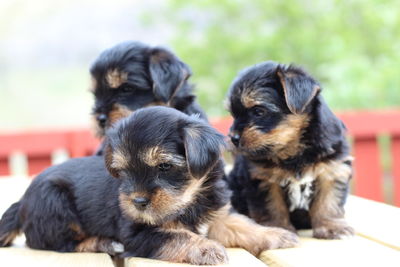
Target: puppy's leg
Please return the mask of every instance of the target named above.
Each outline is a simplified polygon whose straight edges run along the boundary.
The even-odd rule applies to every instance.
[[[284,194],[282,189],[279,184],[275,183],[268,183],[266,186],[267,194],[265,202],[266,202],[266,214],[268,215],[265,220],[264,218],[258,219],[255,217],[257,222],[263,225],[283,228],[293,232],[297,232],[296,231],[295,227],[291,224],[290,219],[289,210],[284,198]]]
[[[272,227],[267,227],[257,224],[244,215],[229,212],[229,206],[226,206],[219,210],[209,228],[208,234],[209,238],[218,241],[226,247],[241,247],[247,250],[257,257],[262,251],[269,249],[294,247],[298,241],[297,235],[293,233],[283,229]]]
[[[228,258],[225,249],[222,245],[212,240],[203,237],[185,229],[172,229],[148,228],[139,232],[132,232],[132,235],[124,241],[125,250],[126,252],[124,256],[129,256],[144,257],[167,261],[179,263],[188,263],[198,265],[214,265],[228,263]]]
[[[313,236],[317,238],[330,239],[339,239],[346,236],[350,236],[354,234],[354,230],[344,221],[344,210],[343,206],[347,195],[349,176],[335,177],[332,172],[327,171],[319,176],[317,180],[316,189],[317,189],[315,198],[310,209],[310,213],[313,230]],[[339,168],[334,171],[340,174]]]
[[[76,252],[104,252],[109,254],[112,255],[118,254],[124,252],[124,248],[122,244],[112,240],[113,239],[98,237],[89,237],[91,238],[87,238],[78,244],[75,248]]]

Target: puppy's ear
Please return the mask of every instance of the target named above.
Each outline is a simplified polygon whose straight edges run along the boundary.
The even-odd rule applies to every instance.
[[[174,55],[170,52],[164,49],[160,48],[156,48],[152,50],[150,60],[149,66],[151,77],[153,81],[153,91],[156,97],[160,100],[166,103],[171,100],[174,95],[177,91],[190,76],[191,75],[191,71],[187,65],[182,62]]]
[[[224,137],[210,126],[203,123],[190,123],[183,129],[184,133],[183,136],[187,163],[190,173],[193,177],[200,178],[207,174],[220,158],[223,147],[225,146]]]
[[[291,66],[288,67],[281,65],[277,69],[277,74],[279,78],[283,88],[286,101],[288,107],[290,111],[294,114],[302,114],[308,105],[312,100],[320,91],[320,87],[318,83],[303,70],[299,68]]]
[[[110,143],[106,141],[107,142],[105,146],[104,155],[105,165],[107,169],[112,176],[116,178],[119,178],[119,174],[118,170],[114,167],[114,158],[113,151],[112,147]]]

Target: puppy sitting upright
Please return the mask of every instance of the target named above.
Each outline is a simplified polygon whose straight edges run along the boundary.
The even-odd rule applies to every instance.
[[[246,217],[229,211],[229,194],[223,180],[223,165],[219,155],[224,138],[206,123],[195,116],[190,117],[174,109],[163,107],[150,107],[138,110],[129,117],[121,120],[108,131],[104,157],[96,156],[73,159],[59,165],[51,167],[35,178],[22,199],[10,207],[3,216],[0,222],[0,246],[7,246],[21,230],[25,233],[28,246],[32,248],[70,252],[77,251],[114,253],[120,248],[115,241],[123,244],[126,256],[146,257],[163,260],[196,264],[217,264],[227,262],[227,257],[223,245],[229,247],[243,247],[256,255],[265,249],[294,246],[297,237],[292,233],[279,228],[265,227],[258,225]]]
[[[228,107],[234,119],[230,134],[231,140],[237,150],[234,168],[228,178],[230,186],[233,191],[232,203],[237,210],[251,217],[261,224],[281,227],[292,230],[312,227],[314,238],[334,239],[353,234],[353,229],[345,223],[343,206],[347,197],[350,179],[352,175],[352,160],[345,137],[345,126],[330,110],[320,94],[321,86],[301,68],[269,62],[265,62],[248,68],[241,72],[231,86],[228,96]]]
[[[138,42],[128,41],[119,44],[103,52],[95,61],[90,70],[93,83],[92,93],[94,94],[95,102],[93,109],[93,115],[96,127],[96,133],[98,137],[103,137],[106,129],[121,118],[128,116],[131,112],[143,107],[155,105],[169,106],[188,114],[200,114],[200,117],[206,119],[206,116],[199,106],[195,101],[195,97],[192,92],[192,87],[187,81],[191,74],[191,71],[187,65],[181,61],[172,52],[160,47],[150,47],[144,44]],[[102,148],[98,153],[102,154]]]

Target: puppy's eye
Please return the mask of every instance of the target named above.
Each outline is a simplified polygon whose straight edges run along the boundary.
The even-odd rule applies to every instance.
[[[160,163],[162,164],[158,165],[158,169],[163,172],[165,172],[171,169],[172,165],[167,163]]]
[[[259,118],[264,116],[265,114],[266,116],[267,110],[265,108],[261,107],[253,107],[250,111],[253,116]]]

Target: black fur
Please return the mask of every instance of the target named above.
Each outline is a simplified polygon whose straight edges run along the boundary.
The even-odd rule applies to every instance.
[[[91,237],[108,238],[122,243],[125,248],[125,256],[156,257],[165,244],[175,237],[173,233],[164,230],[163,225],[170,222],[180,223],[193,232],[197,232],[197,226],[212,219],[212,212],[228,204],[229,194],[222,179],[223,173],[223,163],[218,157],[224,138],[203,121],[195,117],[191,117],[173,109],[162,107],[149,107],[137,111],[119,122],[107,132],[106,165],[103,157],[97,156],[72,159],[62,164],[50,167],[35,178],[20,201],[10,207],[0,220],[0,235],[18,229],[25,233],[28,246],[32,248],[67,252],[74,251],[79,243],[86,238]],[[190,174],[194,170],[195,175],[199,174],[198,167],[208,171],[200,172],[205,182],[200,186],[208,189],[199,193],[193,192],[193,200],[184,205],[176,212],[164,215],[153,223],[145,223],[139,216],[137,220],[126,214],[119,200],[121,194],[131,194],[137,192],[147,192],[151,194],[159,189],[180,191],[191,181],[199,178],[192,178]],[[179,155],[187,161],[187,165],[177,166],[168,162],[162,164],[171,164],[169,171],[161,171],[159,166],[149,166],[143,162],[143,153],[153,146],[160,146],[169,153]],[[112,170],[119,178],[112,177],[106,169],[117,168],[108,161],[116,150],[121,150],[129,158],[127,167]],[[199,153],[186,147],[200,148],[201,143],[208,153],[199,158],[192,153]],[[187,138],[187,132],[193,127],[202,131],[199,140],[194,136]],[[76,231],[71,230],[71,224],[78,225],[82,232],[83,237],[78,237]]]

